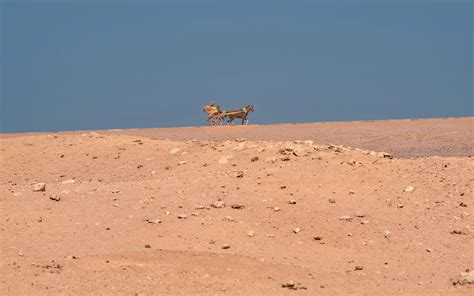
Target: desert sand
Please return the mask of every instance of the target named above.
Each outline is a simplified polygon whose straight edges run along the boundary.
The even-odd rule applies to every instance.
[[[295,125],[207,127],[4,135],[0,136],[0,241],[0,290],[3,295],[367,295],[417,294],[444,295],[472,295],[474,291],[474,230],[473,215],[474,199],[473,118],[436,120],[305,124]]]

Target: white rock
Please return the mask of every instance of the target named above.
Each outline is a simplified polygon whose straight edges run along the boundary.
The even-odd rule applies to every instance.
[[[407,186],[404,190],[404,192],[406,192],[410,193],[414,191],[416,189],[412,186]]]
[[[46,183],[37,183],[33,185],[33,191],[36,192],[41,192],[46,190]]]
[[[175,154],[181,151],[181,149],[179,148],[174,148],[168,151],[170,152],[168,153]]]
[[[71,179],[63,181],[60,183],[65,184],[74,184],[75,182],[75,180],[74,179]]]
[[[179,162],[178,163],[179,166],[184,165],[188,162],[184,160]]]
[[[214,202],[211,205],[212,207],[217,208],[224,208],[226,206],[224,201],[218,200]]]
[[[221,164],[226,164],[230,161],[229,160],[233,159],[233,155],[226,155],[228,156],[223,156],[219,158],[218,163]]]
[[[50,197],[50,199],[56,201],[60,201],[60,196],[58,194],[54,194],[54,192]]]
[[[385,230],[384,233],[384,237],[387,238],[391,237],[391,232],[389,230]]]
[[[264,162],[267,163],[274,163],[278,160],[277,159],[276,157],[268,157],[270,158],[266,158]]]

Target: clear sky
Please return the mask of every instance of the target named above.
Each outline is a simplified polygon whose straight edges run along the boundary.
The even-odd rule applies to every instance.
[[[256,112],[250,115],[250,123],[296,122],[473,116],[473,1],[429,1],[425,0],[375,1],[231,1],[164,1],[58,0],[54,1],[0,0],[1,82],[0,86],[1,104],[0,132],[182,126],[202,125],[206,122],[201,107],[214,97],[224,109],[237,108],[250,103],[255,104]]]

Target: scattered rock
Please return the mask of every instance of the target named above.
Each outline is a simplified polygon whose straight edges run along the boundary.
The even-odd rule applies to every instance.
[[[302,231],[301,230],[300,228],[296,228],[292,231],[296,234],[297,234]]]
[[[218,200],[214,202],[210,205],[214,208],[224,208],[226,206],[224,201]]]
[[[360,224],[364,225],[369,224],[369,221],[367,220],[362,220],[361,219]]]
[[[414,191],[416,189],[412,186],[407,186],[404,190],[404,192],[410,193]]]
[[[312,240],[318,241],[322,240],[322,237],[320,236],[316,236],[312,238],[314,239]]]
[[[296,204],[296,200],[290,199],[288,202],[289,204],[294,205]]]
[[[243,178],[244,174],[244,171],[238,171],[234,173],[234,177],[239,178]]]
[[[177,163],[179,164],[177,165],[181,166],[186,164],[188,162],[184,160]]]
[[[336,200],[334,198],[330,198],[328,199],[329,203],[336,203]]]
[[[255,236],[255,232],[253,231],[248,231],[247,234],[249,237],[254,237]]]
[[[360,270],[358,271],[363,270],[363,266],[359,265],[355,266],[355,269],[353,270]]]
[[[223,221],[228,222],[234,222],[234,218],[231,216],[224,216],[222,219]]]
[[[63,181],[60,183],[65,184],[74,184],[75,182],[75,180],[74,179],[71,179]]]
[[[145,219],[144,221],[151,224],[160,224],[162,221],[159,219]]]
[[[228,244],[224,245],[223,244],[222,249],[230,249],[230,245],[226,245]]]
[[[174,148],[170,150],[169,149],[169,153],[174,154],[176,154],[182,150],[179,148]]]
[[[274,207],[272,208],[274,212],[277,212],[281,210],[279,207]]]
[[[289,155],[284,155],[280,157],[280,160],[283,161],[289,161],[291,159]]]
[[[365,217],[365,213],[364,213],[360,211],[356,211],[355,214],[356,217],[361,217],[359,218]]]
[[[469,269],[460,274],[459,278],[454,281],[453,280],[453,285],[469,285],[474,284],[474,270],[469,271]]]
[[[297,281],[291,280],[290,281],[286,281],[281,284],[282,288],[286,288],[291,290],[306,289],[306,287],[302,286],[300,285],[302,284],[295,282]]]
[[[244,205],[238,204],[232,204],[231,207],[233,209],[243,209],[244,207]]]
[[[266,163],[274,163],[278,160],[277,159],[276,157],[271,157],[267,158],[263,161]]]
[[[56,201],[60,201],[60,196],[57,194],[53,193],[50,197],[50,200]]]
[[[454,229],[449,233],[453,234],[468,235],[470,233],[470,229],[466,227],[462,227],[464,228],[456,228]]]
[[[228,156],[223,156],[219,158],[218,163],[221,164],[226,164],[230,161],[229,160],[233,159],[233,155],[226,155]]]
[[[352,221],[352,217],[347,215],[343,216],[342,216],[338,219],[341,220],[348,221]]]
[[[458,205],[461,207],[467,207],[468,205],[466,203],[462,202]]]
[[[151,248],[151,245],[149,244],[145,244],[145,248]]]
[[[259,157],[257,156],[255,156],[251,158],[251,162],[255,162],[259,160]]]
[[[186,219],[189,217],[185,214],[181,214],[177,216],[179,220],[180,219]]]
[[[397,208],[404,208],[404,205],[402,204],[397,204]]]
[[[391,237],[391,232],[389,230],[385,230],[384,233],[384,237],[387,238]]]
[[[44,192],[46,189],[46,183],[37,183],[33,185],[33,191],[36,192]]]

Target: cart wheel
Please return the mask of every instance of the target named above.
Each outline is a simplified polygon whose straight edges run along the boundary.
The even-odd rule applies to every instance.
[[[216,116],[212,117],[209,121],[209,122],[211,126],[215,126],[222,125],[224,121],[223,117],[219,116]]]

